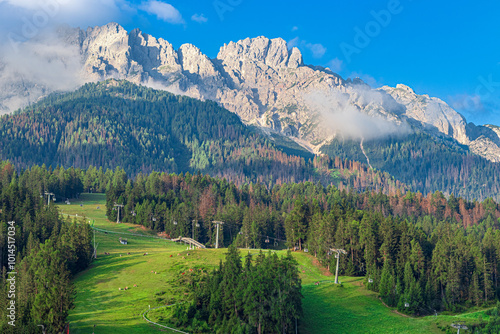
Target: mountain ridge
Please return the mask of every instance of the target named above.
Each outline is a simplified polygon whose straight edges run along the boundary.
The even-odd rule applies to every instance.
[[[60,43],[74,47],[78,52],[81,67],[78,75],[85,81],[101,81],[109,78],[124,79],[140,84],[204,100],[212,100],[238,115],[244,123],[257,125],[266,131],[284,134],[311,151],[318,154],[323,146],[338,136],[353,138],[359,140],[404,134],[420,129],[437,136],[449,137],[468,147],[470,151],[491,161],[500,162],[500,134],[490,127],[470,125],[465,118],[441,100],[424,95],[418,95],[409,87],[401,84],[394,88],[385,86],[374,90],[360,80],[345,80],[327,68],[304,64],[299,48],[288,48],[287,42],[280,38],[271,39],[261,36],[224,44],[215,58],[211,59],[193,44],[183,44],[177,50],[164,38],[156,38],[137,29],[128,32],[117,23],[110,23],[104,26],[83,29],[66,27],[58,30],[57,38]],[[0,101],[7,109],[5,101],[26,95],[32,103],[35,98],[55,90],[38,83],[24,79],[20,82],[12,81],[10,91],[8,85],[0,80],[0,86],[7,87],[0,96]]]

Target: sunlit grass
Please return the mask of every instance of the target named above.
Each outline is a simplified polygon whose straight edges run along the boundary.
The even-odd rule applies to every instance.
[[[70,313],[71,333],[92,333],[95,324],[95,333],[135,333],[170,332],[147,323],[142,317],[142,313],[150,308],[189,300],[186,287],[179,283],[182,273],[194,268],[212,269],[225,257],[226,249],[211,249],[187,250],[186,246],[163,240],[146,237],[155,236],[154,232],[136,225],[110,222],[105,218],[105,196],[101,194],[84,194],[77,200],[72,200],[71,205],[59,204],[61,213],[95,220],[95,227],[118,233],[95,232],[98,257],[87,270],[79,274],[74,280],[77,293],[74,308]],[[413,318],[401,316],[383,305],[374,293],[362,286],[362,278],[341,277],[343,288],[332,284],[333,276],[324,276],[325,271],[315,264],[314,257],[307,253],[295,252],[303,285],[303,302],[304,316],[299,326],[300,333],[444,333],[437,325],[444,327],[459,321],[467,323],[477,322],[480,315],[485,321],[489,318],[481,311],[455,316],[440,315],[436,317]],[[148,317],[154,321],[164,322],[169,311],[161,310],[149,312]],[[249,252],[256,254],[259,250],[241,249],[242,258]],[[128,245],[119,244],[119,236],[128,239]],[[277,251],[279,256],[285,255],[287,251]],[[136,233],[144,236],[133,236],[124,233]],[[316,287],[313,282],[321,282]]]

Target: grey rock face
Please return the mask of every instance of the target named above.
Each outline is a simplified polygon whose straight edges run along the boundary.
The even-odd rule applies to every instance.
[[[490,129],[495,132],[499,139],[500,139],[500,127],[495,125],[488,124],[484,126]]]
[[[500,131],[496,132],[494,126],[476,126],[472,124],[467,124],[465,118],[440,99],[431,97],[427,95],[417,95],[410,87],[400,84],[395,88],[385,86],[380,89],[390,94],[399,103],[407,107],[404,115],[411,119],[417,120],[428,127],[455,139],[460,143],[468,146],[472,152],[495,162],[500,161],[500,141],[498,135]]]
[[[184,44],[176,51],[169,42],[143,33],[136,29],[129,33],[115,22],[101,27],[90,28],[85,31],[79,29],[65,28],[57,32],[60,45],[75,48],[78,60],[78,82],[98,81],[110,78],[123,79],[199,99],[216,101],[229,110],[237,113],[245,123],[258,125],[266,131],[276,131],[291,137],[314,152],[336,135],[351,136],[361,139],[398,131],[403,128],[409,128],[407,123],[420,124],[422,128],[452,137],[462,144],[469,145],[472,151],[494,161],[500,160],[500,130],[481,127],[471,130],[462,116],[451,108],[442,100],[424,95],[418,95],[409,87],[402,85],[374,90],[360,80],[345,80],[327,68],[304,65],[301,52],[296,48],[289,49],[284,39],[269,39],[265,37],[249,38],[222,46],[216,58],[211,60],[194,45]],[[31,102],[57,89],[34,78],[18,78],[5,75],[0,58],[0,112],[7,112]],[[68,90],[76,88],[68,84]]]
[[[385,86],[381,88],[393,97],[399,103],[406,107],[405,116],[434,127],[440,132],[455,138],[459,142],[463,144],[468,144],[468,140],[465,129],[466,123],[465,118],[450,107],[443,101],[437,98],[432,98],[427,95],[418,95],[409,87],[405,85],[399,84],[394,88]]]

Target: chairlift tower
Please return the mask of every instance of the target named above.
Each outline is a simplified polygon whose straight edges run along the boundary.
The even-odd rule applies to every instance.
[[[451,327],[458,329],[457,334],[460,334],[460,330],[462,329],[464,330],[468,330],[468,327],[465,325],[463,325],[459,323],[457,324],[451,324]]]
[[[192,239],[195,240],[196,240],[195,237],[195,229],[196,227],[196,231],[200,226],[200,223],[199,225],[197,218],[196,220],[192,220]]]
[[[124,207],[124,205],[122,204],[117,204],[115,201],[114,206],[115,209],[116,207],[118,211],[117,218],[117,223],[121,222],[120,221],[120,209]]]
[[[217,225],[217,226],[216,243],[215,248],[218,249],[218,247],[219,241],[218,243],[219,237],[219,226],[223,224],[224,224],[224,222],[218,221],[213,221],[211,222]]]
[[[336,253],[335,256],[337,258],[337,262],[335,278],[335,284],[339,284],[338,279],[339,262],[340,256],[341,253],[345,255],[348,253],[343,249],[340,249],[330,248],[330,251]]]
[[[51,205],[50,204],[50,200],[51,196],[53,196],[52,200],[55,202],[56,201],[55,194],[51,192],[47,192],[47,190],[44,194],[46,195],[44,196],[48,196],[48,199],[47,206]]]

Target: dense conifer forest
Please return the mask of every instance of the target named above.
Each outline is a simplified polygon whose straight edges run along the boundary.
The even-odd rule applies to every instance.
[[[449,139],[437,136],[433,137],[416,129],[415,132],[405,137],[385,138],[381,139],[364,141],[363,146],[372,166],[377,169],[388,173],[409,186],[412,190],[424,193],[440,191],[448,195],[453,194],[465,198],[482,200],[491,197],[498,201],[500,200],[500,163],[493,163],[484,158],[471,153],[464,147]],[[331,156],[357,161],[366,162],[366,159],[361,150],[359,141],[353,140],[335,140],[321,148],[322,152]]]
[[[366,283],[369,288],[379,292],[385,303],[409,314],[428,314],[438,310],[458,311],[469,306],[496,302],[500,294],[500,206],[490,198],[482,202],[465,200],[451,195],[448,199],[440,192],[424,194],[410,192],[387,195],[369,190],[361,193],[343,190],[331,185],[327,187],[309,182],[277,185],[268,189],[261,183],[238,186],[226,180],[201,175],[153,173],[147,176],[139,174],[133,182],[122,172],[115,173],[107,194],[109,219],[116,219],[116,213],[110,209],[115,202],[125,205],[124,221],[141,224],[172,237],[189,236],[209,245],[215,244],[215,228],[211,221],[218,220],[225,222],[220,239],[225,246],[233,243],[240,247],[270,248],[284,246],[301,251],[306,249],[317,257],[322,265],[333,270],[331,248],[344,248],[348,254],[341,259],[340,274],[368,277]]]
[[[194,297],[192,303],[188,305],[179,304],[174,313],[174,318],[177,326],[182,326],[191,332],[202,333],[296,333],[296,320],[302,315],[301,300],[301,283],[298,273],[297,263],[290,252],[284,257],[280,258],[274,253],[265,255],[262,251],[257,255],[247,254],[243,264],[236,246],[230,245],[224,263],[221,262],[219,268],[210,273],[190,282]]]
[[[0,281],[2,288],[0,292],[0,333],[40,333],[40,328],[36,326],[43,323],[50,334],[62,331],[66,325],[66,317],[73,304],[74,294],[71,277],[88,266],[93,253],[91,228],[87,225],[63,220],[54,204],[47,205],[47,199],[44,195],[48,185],[58,188],[60,192],[68,196],[75,195],[82,187],[80,177],[72,169],[63,173],[37,168],[17,174],[13,165],[4,161],[0,165],[0,266],[2,270]],[[7,323],[12,320],[7,316],[15,314],[15,328]],[[15,259],[14,263],[15,274],[6,274],[12,271],[12,255]],[[8,308],[13,299],[15,308],[13,313]],[[13,297],[11,285],[16,287]]]

